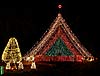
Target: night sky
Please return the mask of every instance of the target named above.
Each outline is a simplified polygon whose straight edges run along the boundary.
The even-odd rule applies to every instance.
[[[63,5],[63,7],[60,11],[61,12],[63,17],[66,21],[72,30],[74,34],[78,37],[81,42],[89,51],[89,52],[93,54],[93,56],[98,57],[99,57],[100,51],[100,45],[99,40],[100,42],[100,37],[99,31],[100,33],[99,24],[100,26],[99,19],[99,7],[97,4],[99,2],[89,2],[77,0],[46,0],[42,2],[38,1],[37,2],[35,1],[25,4],[21,5],[24,7],[10,8],[0,8],[0,55],[1,55],[10,37],[16,37],[18,41],[19,46],[22,54],[23,55],[32,48],[32,47],[36,42],[40,40],[41,37],[44,33],[49,27],[50,25],[53,21],[57,15],[59,11],[56,5],[61,4]],[[96,4],[97,5],[95,7],[94,4]]]

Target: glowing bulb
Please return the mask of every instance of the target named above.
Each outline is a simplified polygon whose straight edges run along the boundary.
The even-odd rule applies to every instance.
[[[58,8],[61,9],[62,7],[61,3],[60,5],[59,3]]]

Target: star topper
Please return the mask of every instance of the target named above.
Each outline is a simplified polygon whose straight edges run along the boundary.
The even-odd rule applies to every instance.
[[[60,5],[59,3],[58,8],[61,9],[62,7],[61,3]]]

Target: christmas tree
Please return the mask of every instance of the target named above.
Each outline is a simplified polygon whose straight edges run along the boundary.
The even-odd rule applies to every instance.
[[[72,52],[70,52],[68,48],[66,46],[64,42],[59,38],[58,38],[51,48],[49,48],[51,49],[46,52],[47,57],[48,56],[63,56],[70,55],[68,56],[73,55]]]
[[[4,50],[2,56],[2,60],[7,63],[9,62],[12,63],[19,63],[22,59],[22,58],[19,46],[16,38],[15,37],[11,37],[13,38],[10,38],[7,44],[7,45]]]

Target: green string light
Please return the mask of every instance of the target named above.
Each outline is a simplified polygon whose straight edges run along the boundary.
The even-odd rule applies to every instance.
[[[59,38],[58,38],[51,48],[50,47],[49,51],[46,52],[46,55],[49,56],[67,56],[74,55],[72,53],[67,47],[63,41]]]
[[[4,74],[4,67],[2,66],[0,66],[0,76]]]

